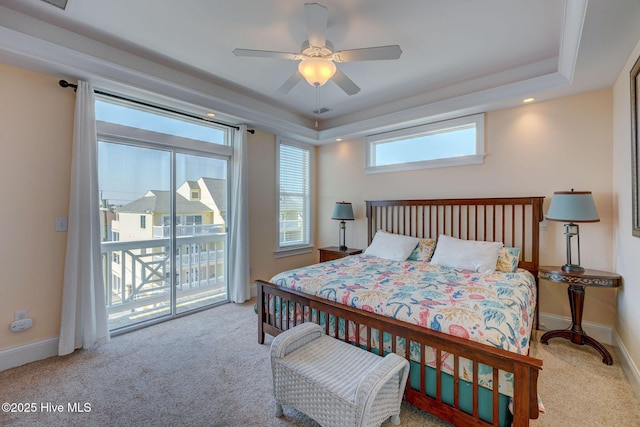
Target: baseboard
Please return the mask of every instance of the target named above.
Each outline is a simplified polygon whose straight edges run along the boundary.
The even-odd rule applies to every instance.
[[[622,366],[626,376],[628,379],[631,385],[637,400],[640,401],[640,371],[630,356],[623,342],[615,330],[613,332],[614,344],[616,348],[616,352],[619,357]]]
[[[0,350],[0,371],[1,371],[50,357],[58,355],[58,349],[59,337],[55,337],[4,350]]]
[[[593,322],[583,321],[582,326],[587,334],[599,342],[608,345],[615,345],[612,338],[614,327]],[[568,329],[571,324],[571,318],[548,313],[540,313],[539,329],[543,331],[547,330]]]

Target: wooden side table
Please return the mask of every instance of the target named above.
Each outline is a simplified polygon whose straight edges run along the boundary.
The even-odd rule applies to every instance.
[[[610,365],[613,363],[612,357],[605,347],[597,341],[586,334],[581,325],[583,312],[585,289],[586,286],[606,288],[614,288],[620,286],[621,276],[614,273],[596,270],[585,269],[585,272],[564,272],[560,266],[543,266],[539,268],[538,277],[555,283],[561,283],[568,284],[568,296],[571,309],[572,323],[570,329],[566,330],[555,330],[546,332],[540,339],[541,343],[548,344],[549,339],[557,337],[568,339],[573,343],[579,345],[589,345],[598,351],[603,359],[603,363]]]
[[[344,251],[340,250],[338,246],[330,246],[332,247],[319,248],[320,256],[320,262],[323,262],[342,258],[351,255],[359,254],[364,251],[361,249],[349,248]]]

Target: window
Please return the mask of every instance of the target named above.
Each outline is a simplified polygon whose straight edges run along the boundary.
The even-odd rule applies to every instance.
[[[140,218],[140,228],[142,229],[146,229],[146,217],[143,215],[141,215]]]
[[[482,164],[484,157],[484,114],[469,116],[371,136],[366,138],[366,173],[372,173],[391,172],[409,170],[476,164]]]
[[[312,242],[311,190],[312,162],[313,151],[311,146],[279,138],[277,146],[277,186],[278,196],[277,213],[278,251],[281,256],[307,252],[311,250]]]
[[[204,222],[202,222],[203,218],[202,215],[187,215],[185,216],[186,220],[186,225],[200,225]]]

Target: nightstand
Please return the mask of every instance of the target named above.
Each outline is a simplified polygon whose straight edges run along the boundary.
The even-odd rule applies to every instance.
[[[585,272],[566,272],[559,266],[543,266],[539,268],[538,277],[554,283],[568,284],[568,294],[572,318],[572,323],[569,330],[555,330],[547,332],[541,337],[540,342],[547,345],[549,339],[557,337],[568,339],[573,343],[579,345],[589,345],[598,351],[602,357],[604,364],[611,365],[613,360],[610,354],[604,346],[594,339],[588,336],[581,327],[584,301],[585,286],[589,286],[605,288],[614,288],[620,286],[621,276],[616,274],[597,270],[585,269]]]
[[[348,248],[348,249],[344,251],[340,250],[338,246],[329,246],[331,247],[320,248],[318,249],[320,253],[320,262],[323,262],[342,258],[348,256],[353,255],[360,254],[364,251],[361,249]]]

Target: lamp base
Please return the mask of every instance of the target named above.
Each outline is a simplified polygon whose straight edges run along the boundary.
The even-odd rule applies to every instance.
[[[585,271],[586,270],[582,267],[578,265],[570,264],[566,264],[562,266],[562,270],[566,272],[579,272],[581,273]]]
[[[340,223],[339,228],[339,245],[338,247],[340,251],[346,251],[347,249],[345,237],[346,223],[343,219]]]

